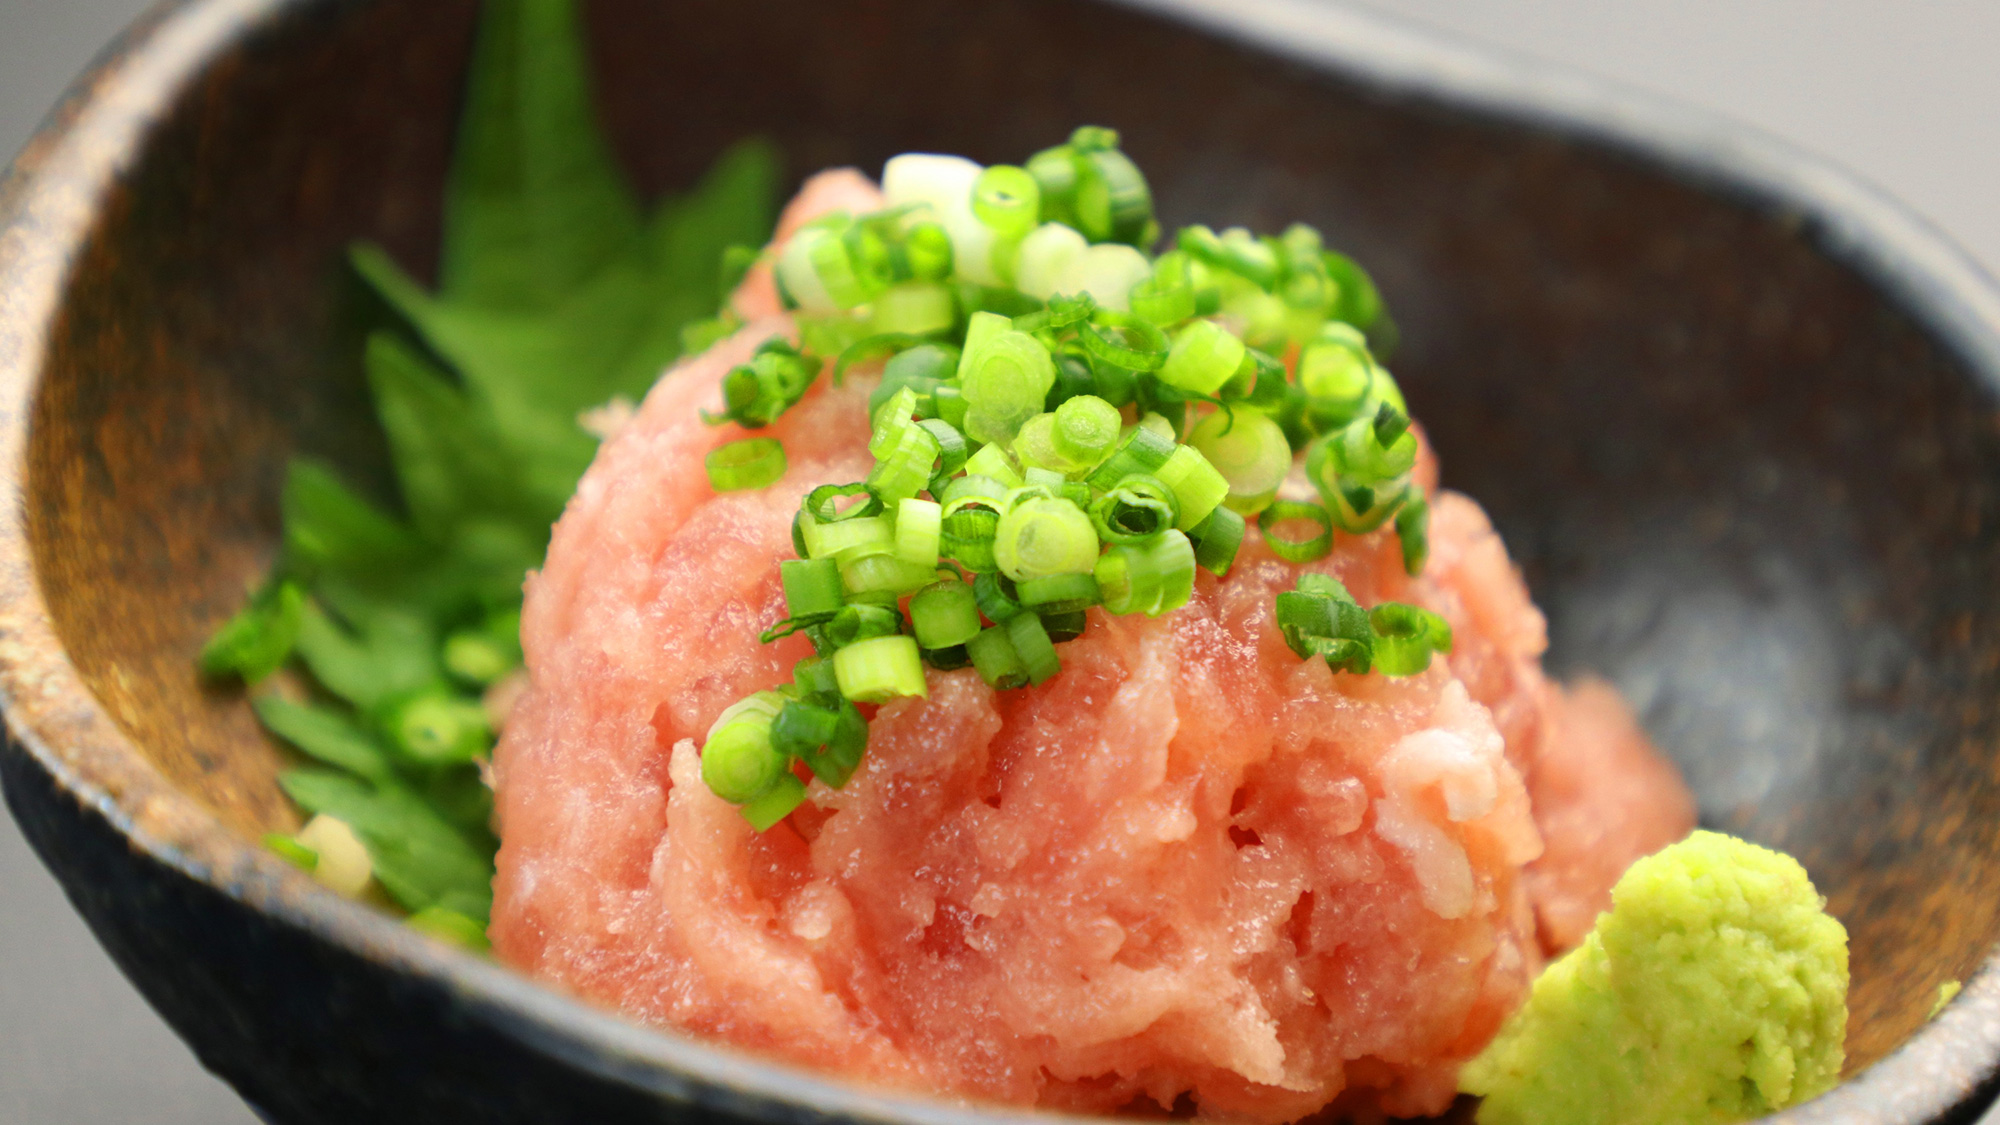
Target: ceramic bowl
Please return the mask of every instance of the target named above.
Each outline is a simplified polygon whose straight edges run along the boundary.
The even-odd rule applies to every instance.
[[[623,159],[649,194],[687,185],[727,142],[756,131],[779,141],[794,173],[924,148],[1003,160],[1053,142],[1080,120],[1115,125],[1154,183],[1165,221],[1316,225],[1374,269],[1405,332],[1395,369],[1444,456],[1445,480],[1487,504],[1552,621],[1552,669],[1609,675],[1694,785],[1705,822],[1796,853],[1852,933],[1850,1080],[1782,1120],[1912,1125],[1973,1115],[2000,1059],[2000,367],[2000,293],[1936,234],[1844,175],[1768,139],[1588,82],[1435,41],[1310,0],[599,0],[589,6],[604,115]],[[11,740],[0,760],[13,812],[116,961],[209,1065],[279,1122],[606,1122],[713,1119],[989,1124],[1034,1118],[880,1095],[620,1021],[328,894],[255,845],[260,833],[297,823],[274,781],[282,762],[237,695],[201,688],[190,657],[272,557],[282,465],[304,450],[385,491],[385,461],[357,365],[356,292],[341,251],[363,237],[426,269],[475,7],[471,0],[193,0],[157,9],[76,86],[0,189],[0,676]],[[1927,1021],[1941,981],[1966,991]]]

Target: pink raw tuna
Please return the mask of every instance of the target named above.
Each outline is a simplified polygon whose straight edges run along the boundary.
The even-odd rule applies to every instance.
[[[806,643],[757,644],[757,630],[783,615],[776,562],[789,554],[789,515],[810,483],[859,479],[866,472],[865,386],[818,387],[765,433],[784,440],[792,468],[769,490],[714,496],[701,457],[742,432],[699,422],[725,370],[786,324],[754,277],[736,307],[769,316],[663,379],[586,475],[529,590],[522,632],[532,684],[510,720],[496,762],[503,835],[492,936],[501,959],[637,1017],[870,1083],[1090,1112],[1191,1103],[1203,1117],[1289,1121],[1330,1104],[1402,1115],[1437,1111],[1452,1099],[1458,1070],[1521,1000],[1548,941],[1564,939],[1578,911],[1594,910],[1625,863],[1686,831],[1686,799],[1678,781],[1600,692],[1571,709],[1539,673],[1543,624],[1476,504],[1448,493],[1435,497],[1434,561],[1421,580],[1405,577],[1393,535],[1348,538],[1316,568],[1339,575],[1362,601],[1413,600],[1446,614],[1458,635],[1455,653],[1414,678],[1339,675],[1286,649],[1272,621],[1273,596],[1298,574],[1252,539],[1226,583],[1202,574],[1191,606],[1160,620],[1093,616],[1085,636],[1062,647],[1063,673],[1037,689],[994,694],[970,670],[930,675],[930,696],[881,709],[863,767],[840,792],[816,784],[792,820],[760,836],[701,784],[695,741],[729,702],[784,680]],[[866,211],[878,198],[857,175],[811,182],[786,222],[831,205]],[[1552,810],[1540,830],[1524,776]],[[1615,748],[1573,746],[1610,730]]]

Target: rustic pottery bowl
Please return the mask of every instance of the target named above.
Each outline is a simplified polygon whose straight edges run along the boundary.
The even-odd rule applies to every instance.
[[[1612,676],[1698,790],[1705,821],[1798,854],[1853,934],[1851,1080],[1782,1121],[1905,1124],[1976,1116],[2000,1054],[2000,292],[1934,233],[1841,174],[1745,131],[1301,0],[821,0],[604,0],[590,5],[602,105],[622,155],[649,192],[686,185],[727,142],[754,131],[779,140],[795,173],[921,147],[1005,159],[1051,142],[1080,120],[1117,125],[1154,182],[1168,221],[1313,222],[1374,267],[1405,330],[1396,368],[1445,457],[1446,480],[1489,506],[1553,622],[1553,668]],[[273,782],[282,760],[235,695],[200,688],[190,657],[270,560],[282,464],[298,449],[330,457],[380,489],[387,480],[356,360],[358,308],[341,249],[366,236],[418,266],[430,260],[474,1],[192,0],[159,8],[82,81],[13,169],[0,204],[0,682],[11,740],[1,757],[9,805],[99,938],[204,1061],[280,1122],[612,1122],[698,1118],[983,1123],[1036,1119],[874,1094],[620,1021],[326,893],[254,844],[296,818]],[[1927,1023],[1941,981],[1966,991]]]

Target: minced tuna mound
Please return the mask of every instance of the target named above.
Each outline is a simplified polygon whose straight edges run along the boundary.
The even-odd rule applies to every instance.
[[[1540,673],[1545,627],[1482,511],[1464,496],[1436,492],[1428,569],[1410,580],[1392,532],[1345,539],[1312,569],[1336,574],[1364,605],[1394,599],[1437,610],[1455,629],[1453,653],[1412,678],[1337,674],[1288,650],[1273,622],[1273,597],[1299,574],[1250,537],[1226,581],[1202,572],[1191,604],[1162,618],[1092,616],[1084,636],[1061,647],[1063,671],[1040,687],[996,694],[970,669],[929,673],[929,700],[901,699],[878,712],[860,771],[838,792],[817,783],[792,818],[762,835],[700,782],[697,742],[729,703],[784,681],[810,647],[801,636],[760,645],[757,632],[785,615],[777,562],[791,554],[789,522],[808,484],[866,475],[866,378],[817,389],[764,433],[784,441],[790,471],[768,490],[714,495],[702,457],[742,431],[702,424],[723,373],[771,334],[790,331],[765,278],[753,276],[737,299],[750,325],[664,377],[586,475],[528,592],[522,633],[531,683],[509,720],[495,763],[503,837],[491,937],[502,960],[642,1020],[876,1085],[1088,1112],[1173,1110],[1249,1122],[1286,1122],[1328,1106],[1409,1116],[1441,1111],[1455,1094],[1458,1072],[1521,1003],[1545,956],[1580,939],[1629,862],[1682,836],[1693,821],[1688,794],[1607,687],[1564,693]],[[780,232],[829,207],[873,208],[873,188],[854,173],[830,173],[808,185]]]

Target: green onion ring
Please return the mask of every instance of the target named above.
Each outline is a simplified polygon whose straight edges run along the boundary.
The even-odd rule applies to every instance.
[[[711,451],[704,460],[709,481],[716,492],[725,492],[759,489],[772,484],[783,476],[788,466],[782,444],[775,438],[751,438],[728,443]]]
[[[937,442],[939,449],[938,459],[932,475],[934,480],[948,480],[954,477],[963,467],[968,456],[968,445],[962,433],[956,427],[940,419],[933,418],[920,420],[917,425],[928,431]]]
[[[1080,328],[1079,337],[1086,352],[1103,362],[1134,371],[1155,371],[1164,364],[1170,350],[1169,341],[1160,327],[1136,315],[1099,308]]]
[[[1325,508],[1319,505],[1300,501],[1280,500],[1274,502],[1259,516],[1258,525],[1273,553],[1287,561],[1297,563],[1310,562],[1324,557],[1331,552],[1333,523]],[[1295,519],[1310,520],[1320,528],[1319,534],[1310,539],[1290,539],[1278,534],[1274,530],[1278,524]]]
[[[841,386],[847,369],[854,364],[894,355],[928,341],[923,337],[907,333],[885,333],[862,338],[842,350],[833,367],[831,378],[833,385]]]
[[[822,524],[879,515],[883,510],[883,501],[863,481],[844,484],[830,484],[817,487],[808,494],[802,509]],[[835,507],[835,501],[841,497],[866,495],[865,501],[842,510]]]

